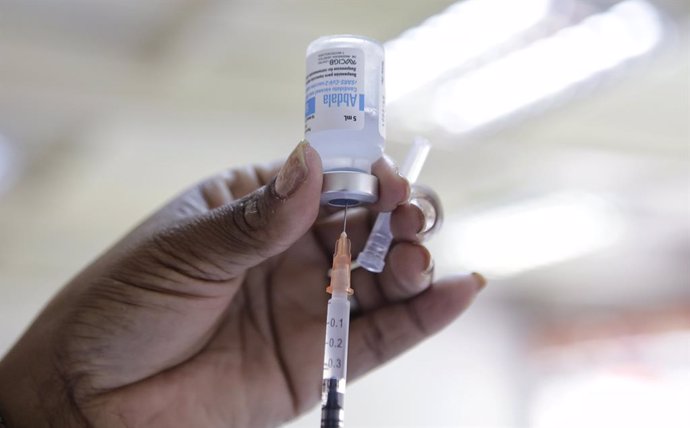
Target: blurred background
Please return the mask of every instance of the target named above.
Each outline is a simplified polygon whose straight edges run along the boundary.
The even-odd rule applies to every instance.
[[[484,0],[366,1],[62,0],[0,0],[0,355],[5,353],[40,309],[62,284],[150,212],[183,188],[219,169],[285,157],[303,134],[304,54],[307,44],[321,34],[361,33],[387,42],[388,152],[400,161],[415,135],[427,136],[434,144],[420,181],[435,188],[445,204],[445,228],[430,241],[439,273],[479,270],[492,280],[473,307],[448,329],[347,389],[347,420],[350,427],[690,427],[690,161],[690,4],[685,0]],[[319,415],[314,411],[288,425],[292,428],[317,426]]]

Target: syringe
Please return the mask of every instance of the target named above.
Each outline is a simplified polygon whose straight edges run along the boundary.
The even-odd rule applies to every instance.
[[[393,238],[390,226],[390,219],[391,213],[379,213],[371,231],[365,246],[358,256],[357,261],[360,266],[371,272],[379,273],[383,271],[386,256]],[[430,149],[430,142],[424,138],[418,137],[409,151],[401,169],[400,174],[406,178],[411,185],[417,180]]]
[[[354,293],[350,286],[350,273],[351,261],[350,242],[344,229],[336,243],[331,274],[331,282],[326,291],[333,295],[328,302],[323,370],[322,399],[321,428],[342,428],[344,424],[344,400],[347,364],[348,340],[350,313],[350,303],[348,297]]]

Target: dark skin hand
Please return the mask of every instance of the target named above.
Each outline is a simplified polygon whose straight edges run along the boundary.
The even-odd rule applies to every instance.
[[[318,203],[322,177],[320,157],[310,145],[299,144],[282,168],[268,166],[233,170],[208,180],[188,190],[153,215],[71,281],[46,308],[0,364],[0,413],[10,428],[54,426],[141,427],[197,426],[202,427],[272,427],[294,418],[316,404],[320,397],[327,277],[334,245],[342,227],[342,213],[322,209]],[[447,325],[465,309],[485,283],[479,275],[464,275],[432,282],[432,258],[416,237],[424,222],[420,210],[406,202],[410,187],[385,158],[373,168],[380,181],[380,198],[372,211],[392,211],[392,230],[396,238],[383,273],[375,276],[359,268],[352,273],[352,284],[360,307],[350,324],[349,379],[359,377]],[[373,213],[367,210],[351,210],[348,228],[355,256],[365,243]]]

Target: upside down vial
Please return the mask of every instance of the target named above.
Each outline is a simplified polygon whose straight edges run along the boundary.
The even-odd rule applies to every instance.
[[[321,200],[322,204],[343,207],[375,202],[378,198],[378,180],[372,173],[372,164],[383,155],[385,136],[384,48],[379,42],[365,37],[352,35],[335,35],[322,37],[312,42],[307,48],[306,59],[305,137],[321,156],[323,164],[324,178]]]

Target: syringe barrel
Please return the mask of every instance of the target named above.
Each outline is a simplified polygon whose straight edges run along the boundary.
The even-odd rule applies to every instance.
[[[350,311],[350,303],[345,293],[334,293],[328,304],[326,324],[326,334],[323,371],[324,379],[328,378],[345,379],[347,369],[346,365]]]

